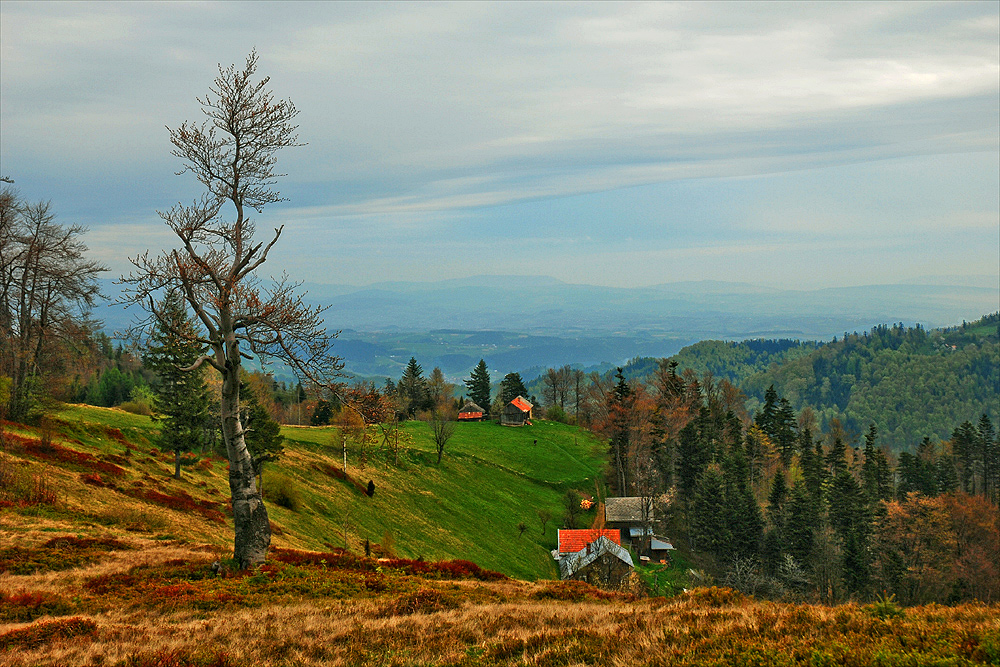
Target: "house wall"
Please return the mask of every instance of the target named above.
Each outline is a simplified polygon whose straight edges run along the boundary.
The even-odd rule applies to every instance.
[[[573,573],[569,579],[583,581],[602,588],[611,589],[617,589],[628,583],[633,568],[612,554],[606,553],[590,564]]]

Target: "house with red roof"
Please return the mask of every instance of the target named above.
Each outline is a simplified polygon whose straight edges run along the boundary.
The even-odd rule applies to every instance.
[[[530,420],[532,413],[533,405],[521,396],[517,396],[505,406],[500,416],[500,421],[501,425],[510,426],[519,426],[530,425]]]
[[[469,400],[461,409],[458,414],[458,421],[482,421],[485,416],[485,410],[477,404]]]
[[[616,529],[558,529],[558,552],[559,556],[575,553],[586,549],[587,545],[596,541],[601,537],[606,537],[615,544],[621,546],[621,531]]]

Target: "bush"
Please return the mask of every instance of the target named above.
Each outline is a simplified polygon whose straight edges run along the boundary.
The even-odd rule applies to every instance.
[[[150,404],[143,401],[131,400],[123,403],[118,406],[121,410],[134,414],[145,416],[152,416],[152,410]]]
[[[269,475],[266,486],[264,487],[263,496],[267,500],[292,511],[298,511],[302,504],[301,496],[299,491],[293,480],[283,475],[277,474]]]
[[[546,410],[546,418],[550,420],[562,423],[567,423],[567,416],[564,410],[558,404],[554,404]]]

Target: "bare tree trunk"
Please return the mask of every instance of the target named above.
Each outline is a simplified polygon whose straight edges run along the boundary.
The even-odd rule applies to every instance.
[[[180,450],[175,448],[175,466],[174,479],[181,479],[181,473]]]
[[[229,461],[229,482],[231,493],[235,532],[234,541],[234,559],[241,568],[265,562],[271,536],[268,516],[256,483],[252,461],[246,445],[239,413],[239,366],[227,361],[227,371],[224,375],[221,407],[222,413],[223,434]]]

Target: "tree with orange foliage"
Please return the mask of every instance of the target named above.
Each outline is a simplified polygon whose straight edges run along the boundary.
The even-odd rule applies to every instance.
[[[229,478],[235,529],[234,558],[243,568],[265,561],[270,540],[269,518],[254,478],[254,469],[240,416],[240,367],[248,352],[284,362],[299,375],[321,385],[332,383],[342,364],[332,352],[332,338],[322,322],[322,308],[306,307],[294,284],[283,277],[272,284],[263,284],[257,274],[283,231],[278,227],[268,242],[255,241],[256,226],[249,213],[283,200],[274,186],[276,154],[280,149],[299,145],[293,120],[298,112],[289,100],[275,100],[268,88],[268,77],[255,81],[258,54],[251,52],[243,68],[221,67],[208,95],[198,100],[207,119],[203,124],[185,123],[169,132],[174,154],[205,188],[204,196],[190,205],[179,204],[160,214],[181,245],[156,257],[147,252],[133,259],[134,271],[121,281],[125,286],[123,303],[143,306],[151,315],[137,329],[165,320],[154,299],[162,290],[179,289],[205,331],[196,341],[209,350],[191,368],[207,363],[222,376],[221,418],[223,435],[230,466]]]

